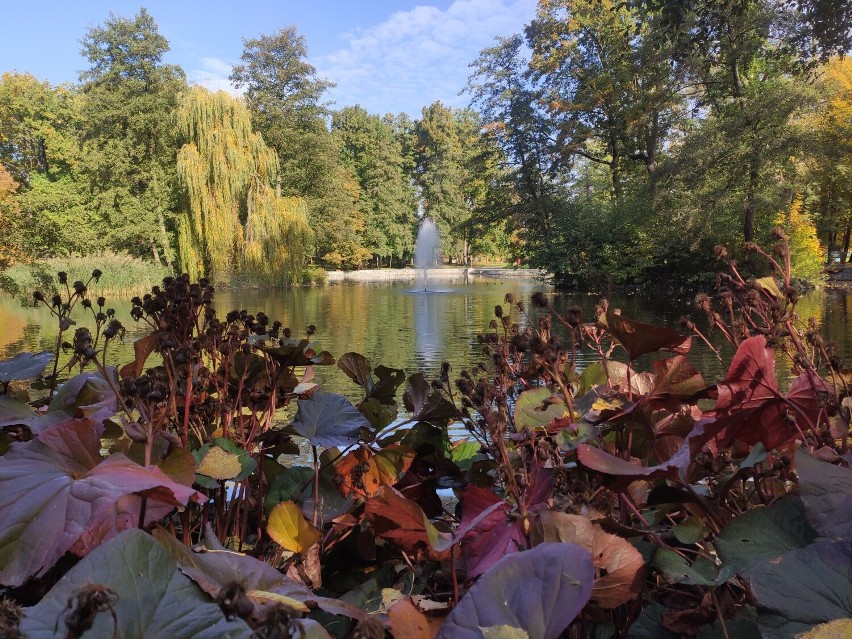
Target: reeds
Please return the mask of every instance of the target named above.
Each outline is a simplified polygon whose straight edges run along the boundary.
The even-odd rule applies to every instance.
[[[4,271],[4,288],[14,295],[29,296],[34,290],[41,290],[46,294],[56,287],[56,274],[61,271],[67,272],[69,282],[89,280],[93,270],[98,269],[103,273],[97,283],[92,282],[88,292],[89,298],[101,295],[115,297],[131,297],[149,292],[152,286],[162,284],[163,278],[174,274],[167,266],[127,255],[110,252],[103,252],[94,255],[50,258],[26,264],[19,263]]]

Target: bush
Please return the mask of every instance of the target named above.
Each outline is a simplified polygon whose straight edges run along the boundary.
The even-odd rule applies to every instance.
[[[327,282],[328,276],[326,270],[319,266],[315,265],[309,265],[304,268],[301,280],[301,284],[305,286],[318,286],[323,285]]]

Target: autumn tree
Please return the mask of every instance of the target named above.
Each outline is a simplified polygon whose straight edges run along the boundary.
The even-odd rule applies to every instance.
[[[846,263],[852,234],[852,58],[833,58],[820,71],[816,86],[819,95],[816,109],[802,117],[798,125],[807,133],[808,144],[804,160],[808,192],[805,202],[807,208],[814,216],[826,245],[839,250],[842,265]]]
[[[77,95],[73,87],[63,85],[55,87],[28,74],[4,73],[0,81],[0,162],[19,186],[14,195],[16,213],[27,232],[20,237],[21,247],[26,254],[39,258],[65,254],[71,251],[83,251],[91,245],[97,234],[88,224],[90,217],[84,205],[84,194],[74,170],[79,154]]]
[[[193,277],[208,276],[218,282],[229,282],[236,274],[243,273],[261,282],[287,284],[298,280],[311,236],[304,199],[278,196],[275,188],[279,167],[277,155],[252,128],[249,113],[241,101],[222,92],[211,93],[196,86],[183,95],[177,111],[178,132],[182,143],[177,159],[177,172],[186,194],[186,211],[180,215],[178,223],[181,269]]]

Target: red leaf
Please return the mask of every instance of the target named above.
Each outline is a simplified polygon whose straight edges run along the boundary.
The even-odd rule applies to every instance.
[[[82,555],[121,530],[138,524],[140,499],[132,496],[144,494],[148,496],[147,521],[161,517],[178,505],[184,505],[191,499],[204,499],[197,492],[171,480],[158,467],[144,468],[118,453],[99,463],[99,431],[90,419],[69,421],[50,428],[32,441],[13,445],[0,460],[0,584],[19,585],[49,568],[69,549]]]
[[[461,553],[468,570],[468,579],[482,574],[505,555],[527,548],[527,542],[519,521],[511,520],[507,516],[512,507],[507,501],[504,508],[499,508],[476,524],[461,541]],[[461,500],[462,517],[459,528],[466,528],[472,520],[485,510],[504,500],[488,490],[470,484],[462,493]]]
[[[715,417],[720,428],[717,441],[720,446],[729,446],[735,439],[751,445],[761,442],[768,449],[778,448],[796,438],[800,430],[809,427],[808,420],[815,426],[820,415],[819,394],[828,390],[821,378],[809,373],[804,373],[795,380],[786,396],[781,394],[776,381],[774,351],[767,346],[764,336],[756,336],[743,341],[740,345],[725,379],[717,385],[718,397],[716,408],[709,414]]]
[[[406,498],[399,492],[388,486],[382,486],[373,497],[367,499],[365,507],[366,512],[371,521],[371,526],[377,537],[388,539],[397,544],[405,550],[412,551],[419,545],[429,545],[425,524],[425,516],[421,508],[414,502]]]

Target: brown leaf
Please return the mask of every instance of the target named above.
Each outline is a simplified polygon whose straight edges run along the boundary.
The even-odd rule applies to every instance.
[[[156,349],[158,338],[158,332],[155,331],[147,336],[140,339],[134,342],[134,349],[135,357],[134,361],[127,364],[120,369],[119,374],[123,379],[140,377],[144,371],[144,366],[148,356]]]
[[[428,539],[425,522],[425,516],[420,506],[405,497],[390,486],[381,486],[375,495],[367,499],[365,506],[365,510],[376,536],[392,541],[407,551],[413,551],[417,546],[428,545]]]
[[[391,607],[388,613],[387,625],[394,639],[433,639],[433,634],[426,617],[415,606],[409,597],[401,599]]]
[[[672,330],[650,324],[628,319],[614,313],[608,312],[598,320],[605,326],[608,331],[626,350],[631,361],[643,354],[664,350],[670,351],[680,354],[688,353],[691,343],[691,336],[683,336]]]
[[[644,572],[644,561],[641,554],[625,539],[608,533],[585,517],[554,511],[543,511],[538,516],[532,535],[536,542],[572,542],[587,548],[591,553],[597,577],[593,587],[591,599],[603,608],[615,608],[635,598],[641,589]]]
[[[410,447],[399,444],[393,444],[378,452],[366,447],[358,448],[347,455],[336,464],[336,473],[342,480],[339,489],[343,496],[349,498],[363,498],[375,495],[382,485],[394,485],[409,468],[415,456],[415,452]]]

